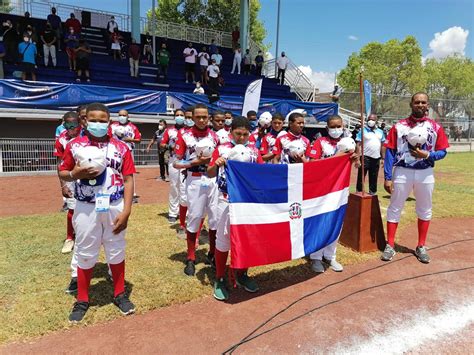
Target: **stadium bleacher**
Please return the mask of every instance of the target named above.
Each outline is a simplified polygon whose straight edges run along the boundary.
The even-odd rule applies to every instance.
[[[130,74],[128,58],[120,61],[114,61],[108,52],[105,42],[105,29],[89,27],[83,29],[82,34],[89,44],[93,52],[90,58],[90,66],[91,84],[109,86],[135,88],[141,88],[171,91],[177,92],[192,93],[194,87],[193,83],[186,84],[184,77],[184,60],[182,54],[183,49],[187,46],[187,42],[156,37],[156,49],[160,49],[161,43],[166,42],[171,56],[167,83],[156,83],[156,77],[157,69],[155,65],[140,64],[139,78],[132,78]],[[234,75],[230,74],[233,57],[232,48],[219,47],[220,51],[223,57],[223,63],[221,70],[226,85],[220,89],[220,95],[244,96],[247,85],[257,77],[253,75]],[[77,75],[69,69],[65,51],[57,52],[57,68],[45,68],[43,60],[38,60],[37,76],[39,81],[45,81],[65,83],[74,83]],[[261,96],[265,98],[288,99],[296,99],[295,93],[290,92],[290,87],[277,85],[277,79],[264,78]],[[46,20],[31,18],[39,37],[46,24]],[[4,64],[5,78],[13,78],[13,72],[19,70],[17,66]],[[15,26],[22,17],[0,13],[0,21],[11,19]],[[130,32],[121,32],[125,43],[130,43],[131,36]],[[202,47],[209,44],[193,43],[195,49],[199,52]],[[196,65],[196,78],[200,78],[199,65]],[[145,36],[143,34],[141,43],[144,43]]]

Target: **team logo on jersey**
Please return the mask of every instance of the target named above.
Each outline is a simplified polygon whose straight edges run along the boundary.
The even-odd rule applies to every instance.
[[[300,203],[294,202],[296,203],[291,204],[289,210],[289,215],[290,219],[298,219],[302,217],[302,208]]]

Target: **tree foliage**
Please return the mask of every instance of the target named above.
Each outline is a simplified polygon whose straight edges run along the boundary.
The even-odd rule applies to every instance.
[[[158,0],[158,5],[156,9],[156,18],[166,21],[176,23],[181,23],[193,26],[228,32],[232,32],[235,27],[239,27],[240,21],[240,0]],[[250,37],[258,44],[262,47],[266,32],[263,23],[257,18],[261,7],[259,0],[251,0],[249,12],[250,14]],[[148,18],[151,19],[151,9],[148,13]]]

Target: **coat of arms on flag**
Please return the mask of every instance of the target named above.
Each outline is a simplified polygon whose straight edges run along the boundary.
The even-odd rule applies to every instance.
[[[327,246],[339,236],[345,215],[349,193],[351,163],[348,155],[336,157],[303,164],[278,165],[270,164],[255,164],[230,161],[226,166],[226,170],[229,198],[232,268],[243,268],[280,262],[300,258]]]

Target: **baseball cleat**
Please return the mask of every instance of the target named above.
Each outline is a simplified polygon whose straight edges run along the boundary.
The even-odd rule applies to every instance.
[[[415,251],[415,255],[419,261],[426,264],[430,263],[430,259],[431,260],[424,246],[418,246]]]
[[[382,254],[381,259],[383,261],[391,261],[395,255],[396,253],[393,247],[388,244],[387,244]]]
[[[61,252],[61,253],[66,254],[67,254],[73,251],[75,241],[71,239],[66,239],[64,242]]]
[[[186,240],[186,232],[181,226],[177,231],[177,238],[182,240]]]
[[[186,265],[184,269],[184,273],[188,276],[194,276],[195,274],[195,262],[192,260],[187,260],[186,263]]]
[[[312,262],[311,267],[314,272],[320,274],[325,272],[325,268],[323,264],[322,260],[313,259]]]
[[[256,282],[249,277],[246,272],[244,272],[236,278],[236,282],[238,286],[242,287],[248,292],[253,293],[258,292],[259,288]]]
[[[170,216],[169,218],[168,216],[168,223],[171,224],[175,224],[177,221],[177,217]]]
[[[226,285],[224,278],[220,278],[220,279],[215,281],[213,294],[214,298],[220,301],[223,301],[228,300],[229,296],[229,292]]]
[[[343,266],[338,262],[334,259],[335,260],[330,260],[324,259],[324,261],[333,271],[338,272],[342,272],[343,270]]]
[[[87,302],[75,302],[72,310],[69,316],[69,322],[75,324],[80,323],[83,319],[89,307],[89,303]]]
[[[130,301],[127,295],[123,292],[115,297],[113,303],[119,308],[120,312],[124,315],[129,315],[134,313],[135,312],[135,308],[134,304]]]
[[[76,293],[78,289],[77,278],[78,277],[72,277],[68,286],[65,290],[66,293],[68,294],[72,294]]]

